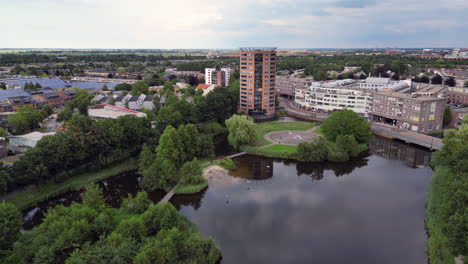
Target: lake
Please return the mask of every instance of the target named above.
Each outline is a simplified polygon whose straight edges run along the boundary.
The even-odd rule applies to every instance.
[[[222,263],[388,263],[428,263],[425,252],[427,240],[424,224],[425,203],[432,170],[427,167],[431,153],[422,149],[380,137],[374,137],[369,147],[368,155],[347,163],[305,163],[247,155],[237,158],[239,169],[221,179],[210,182],[209,188],[199,194],[174,196],[171,201],[179,210],[197,224],[201,233],[213,237],[222,249],[223,255]],[[139,172],[132,172],[100,182],[108,203],[113,207],[118,207],[127,193],[135,194],[139,189]],[[47,208],[59,203],[69,204],[74,201],[80,201],[80,191],[53,198],[25,212],[26,229],[38,224]],[[150,197],[155,203],[165,195],[163,191],[150,192]]]

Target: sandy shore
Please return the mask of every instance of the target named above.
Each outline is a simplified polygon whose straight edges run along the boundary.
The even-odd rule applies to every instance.
[[[203,177],[209,181],[213,181],[213,180],[217,181],[225,179],[225,176],[227,176],[229,171],[217,165],[213,165],[208,167],[203,170]]]

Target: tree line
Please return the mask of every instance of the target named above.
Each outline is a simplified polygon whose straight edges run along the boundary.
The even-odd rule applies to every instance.
[[[428,247],[428,256],[430,263],[454,263],[454,257],[459,255],[468,256],[468,211],[467,207],[468,201],[468,163],[467,159],[468,147],[468,118],[465,116],[462,126],[456,129],[446,130],[444,134],[443,145],[442,149],[432,154],[431,165],[435,168],[434,174],[431,180],[426,211],[426,225],[429,234]]]
[[[103,197],[102,191],[98,185],[90,184],[83,195],[81,203],[74,203],[68,207],[59,205],[48,211],[42,223],[36,228],[29,232],[21,233],[21,221],[19,213],[13,205],[6,203],[0,203],[0,226],[2,233],[0,240],[0,262],[5,263],[134,263],[142,264],[151,263],[208,263],[217,263],[221,257],[221,251],[212,239],[202,236],[197,230],[196,226],[174,208],[169,202],[150,206],[150,201],[146,192],[139,192],[135,198],[131,197],[124,200],[120,209],[109,208]]]

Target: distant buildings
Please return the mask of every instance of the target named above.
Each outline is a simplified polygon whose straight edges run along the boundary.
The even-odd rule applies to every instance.
[[[275,88],[276,66],[276,48],[241,48],[240,55],[240,110],[243,111],[249,115],[254,115],[273,116],[275,113]]]
[[[229,85],[231,70],[230,68],[222,68],[218,70],[215,68],[205,68],[205,84],[211,85],[213,84],[216,86],[229,86]]]

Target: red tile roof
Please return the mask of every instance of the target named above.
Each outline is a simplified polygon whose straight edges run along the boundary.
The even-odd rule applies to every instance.
[[[195,88],[197,89],[201,89],[199,88],[203,89],[207,89],[212,86],[208,84],[197,84],[199,85]]]

